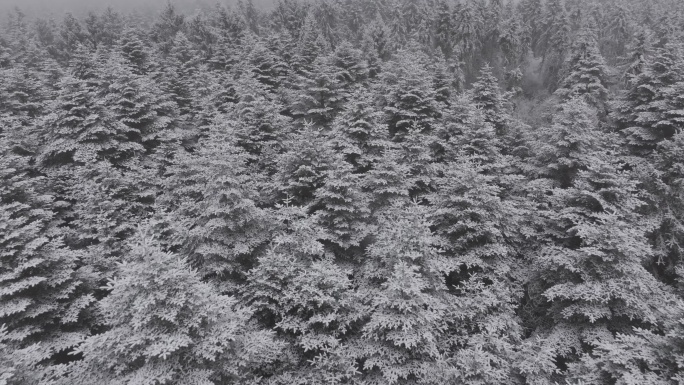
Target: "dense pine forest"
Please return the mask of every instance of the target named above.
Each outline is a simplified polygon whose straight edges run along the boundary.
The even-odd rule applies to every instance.
[[[619,385],[684,384],[684,2],[677,0],[311,0],[281,0],[266,10],[246,0],[233,7],[216,6],[185,13],[171,3],[153,16],[109,8],[105,12],[38,18],[16,9],[3,17],[0,32],[0,385],[332,384]]]

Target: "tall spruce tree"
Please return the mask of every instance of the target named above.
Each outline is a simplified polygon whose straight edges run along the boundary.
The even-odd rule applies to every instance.
[[[598,43],[602,46],[602,51],[609,61],[612,62],[619,58],[623,57],[626,53],[627,43],[632,32],[632,28],[627,10],[619,4],[610,8],[608,16],[608,22],[606,26],[606,32],[601,42]]]
[[[117,120],[112,112],[96,99],[92,89],[88,87],[87,82],[67,75],[60,82],[60,91],[51,106],[52,113],[44,117],[43,125],[47,128],[44,134],[44,147],[40,158],[43,164],[51,165],[75,162],[84,164],[103,160],[107,160],[114,164],[119,164],[145,150],[135,135],[140,132]]]
[[[306,69],[310,67],[318,57],[325,55],[330,49],[330,44],[326,39],[320,28],[320,26],[313,11],[309,11],[301,31],[297,47],[297,61],[301,69]]]
[[[627,66],[624,72],[624,80],[627,85],[633,84],[637,77],[644,71],[646,64],[646,57],[650,48],[650,42],[649,35],[646,29],[639,29],[632,37],[629,48]]]
[[[683,137],[682,133],[680,101],[681,97],[680,90],[681,86],[674,86],[671,91],[666,116],[677,132],[670,138],[664,139],[658,144],[649,158],[644,162],[634,162],[639,170],[644,191],[650,202],[648,213],[652,216],[655,225],[652,229],[649,237],[655,249],[655,254],[650,265],[652,270],[660,279],[674,287],[681,296],[684,271],[683,259],[684,253],[681,246],[684,238],[684,227],[680,218],[684,209],[684,197],[681,192],[684,158],[681,147]]]
[[[237,285],[244,281],[246,272],[254,264],[254,252],[267,240],[271,221],[267,213],[256,206],[254,200],[257,196],[255,183],[247,174],[245,152],[236,145],[235,127],[223,123],[220,116],[210,127],[206,137],[198,142],[198,148],[194,153],[179,152],[170,167],[164,184],[168,192],[162,199],[165,211],[162,219],[167,221],[171,233],[168,243],[179,251],[196,268],[203,278],[209,278],[220,284],[223,290],[234,291]]]
[[[376,102],[377,97],[371,92],[365,89],[357,89],[350,94],[348,102],[332,124],[332,138],[335,142],[336,149],[345,156],[345,160],[354,166],[356,172],[362,172],[368,170],[375,163],[381,159],[383,150],[389,139],[389,132],[387,126],[383,123],[384,115]]]
[[[344,77],[339,75],[336,67],[330,64],[324,56],[315,60],[311,66],[311,70],[297,76],[297,85],[291,97],[292,101],[291,112],[294,117],[303,122],[309,122],[317,126],[326,127],[331,123],[335,116],[341,109],[347,97],[347,93],[344,89]]]
[[[363,52],[347,41],[344,41],[338,45],[333,53],[328,58],[329,62],[335,69],[335,76],[342,82],[345,87],[350,87],[366,80],[369,74],[368,64],[366,60],[363,56]]]
[[[377,13],[374,20],[364,28],[362,40],[362,48],[364,52],[371,57],[376,56],[381,60],[388,60],[393,51],[393,45],[391,37],[391,32],[389,28],[385,23],[381,15]]]
[[[0,248],[3,262],[0,271],[0,323],[4,327],[2,339],[10,365],[15,367],[14,373],[3,372],[3,380],[13,384],[38,384],[49,380],[49,365],[54,364],[55,356],[75,347],[88,333],[89,319],[88,310],[95,300],[90,284],[96,283],[96,277],[90,266],[82,264],[82,253],[67,247],[56,215],[61,202],[50,193],[48,181],[44,176],[37,175],[26,158],[13,153],[4,134],[0,139],[1,158],[0,185]]]
[[[136,74],[144,74],[149,71],[148,54],[145,46],[139,35],[139,32],[133,29],[128,28],[123,31],[120,39],[118,39],[118,49],[121,54],[126,60]]]
[[[292,203],[299,206],[308,205],[313,201],[316,191],[324,184],[327,172],[342,160],[340,155],[335,152],[333,145],[328,136],[322,129],[311,124],[306,124],[301,129],[286,136],[284,145],[287,150],[277,157],[279,168],[273,179],[272,191],[279,201],[289,197]]]
[[[44,89],[42,75],[33,71],[28,69],[14,68],[0,69],[0,79],[2,79],[0,87],[0,115],[11,118],[24,127],[30,125],[33,121],[41,116],[45,114],[45,105],[50,92]]]
[[[665,48],[659,49],[647,60],[646,65],[642,72],[634,78],[629,88],[614,109],[613,116],[618,128],[626,138],[630,147],[635,154],[646,155],[650,153],[660,141],[673,135],[674,129],[666,120],[662,126],[665,110],[665,91],[681,79],[681,71],[682,65],[678,55],[679,50],[677,45],[669,45]]]
[[[253,75],[259,82],[273,90],[279,89],[285,82],[290,70],[288,64],[280,57],[274,53],[265,45],[257,41],[249,54],[248,59],[251,66]]]
[[[72,53],[76,50],[78,46],[84,45],[82,46],[88,45],[89,41],[87,31],[84,31],[79,21],[71,13],[67,13],[61,23],[59,30],[59,45],[65,58],[69,58]]]
[[[174,37],[169,44],[169,58],[154,76],[159,82],[162,89],[170,96],[177,106],[179,110],[179,115],[187,119],[192,119],[202,111],[202,107],[198,103],[201,89],[206,83],[200,80],[200,61],[196,51],[187,37],[183,32],[178,32]]]
[[[317,191],[313,206],[319,214],[320,224],[327,232],[326,239],[345,249],[360,246],[372,229],[369,225],[370,219],[370,210],[368,206],[368,197],[361,187],[362,175],[354,174],[352,166],[344,162],[339,162],[332,170],[328,171],[323,186]]]
[[[175,38],[177,33],[183,31],[186,25],[185,17],[177,12],[176,8],[168,1],[163,11],[159,14],[158,19],[151,29],[151,38],[158,44],[160,49],[164,54],[168,54],[173,46],[173,41]]]
[[[397,57],[386,65],[381,75],[381,83],[379,92],[384,96],[383,105],[392,140],[402,141],[408,133],[410,127],[415,126],[418,131],[427,133],[434,129],[435,120],[439,115],[439,106],[436,100],[437,94],[432,85],[429,72],[425,69],[425,64],[429,59],[414,45],[398,52]]]
[[[475,67],[474,59],[482,44],[483,26],[483,21],[475,11],[471,2],[465,2],[454,9],[454,28],[455,26],[454,36],[456,40],[456,46],[455,50],[460,60],[470,64],[466,68],[470,75],[478,67]]]
[[[505,105],[505,100],[501,93],[498,80],[494,75],[490,66],[487,63],[481,70],[477,82],[472,85],[473,100],[478,107],[482,109],[485,115],[485,121],[493,125],[495,128],[497,135],[501,136],[505,134],[505,129],[507,125],[507,121]]]
[[[453,295],[451,301],[454,314],[459,314],[449,325],[449,343],[453,349],[454,381],[468,383],[502,384],[509,383],[514,374],[515,353],[522,337],[521,323],[515,312],[515,306],[522,293],[522,282],[516,280],[518,266],[515,253],[509,239],[514,237],[518,226],[514,219],[521,216],[521,210],[510,200],[503,198],[496,171],[491,166],[482,164],[478,158],[462,155],[443,165],[442,174],[436,181],[436,191],[427,197],[433,207],[430,216],[435,232],[445,240],[442,246],[447,256],[441,262],[441,267],[446,275],[446,283]]]
[[[541,33],[543,26],[543,14],[542,16],[543,9],[541,0],[522,0],[519,4],[519,11],[522,15],[522,19],[525,26],[527,36],[529,36],[531,50],[536,53],[538,48],[538,44],[541,37]]]
[[[363,381],[380,384],[425,383],[430,384],[448,382],[448,365],[444,357],[445,337],[453,305],[443,275],[442,259],[438,249],[440,240],[431,233],[424,208],[414,204],[404,206],[395,206],[378,217],[378,228],[375,241],[367,250],[364,264],[360,267],[358,292],[363,302],[362,308],[368,314],[359,336],[350,342],[350,353],[359,360],[359,369]]]
[[[109,330],[87,338],[76,350],[84,359],[72,364],[68,376],[57,381],[65,384],[120,383],[194,383],[247,382],[255,378],[257,366],[276,359],[279,347],[269,332],[256,329],[250,321],[251,310],[238,304],[235,298],[218,294],[210,284],[201,281],[199,274],[190,267],[187,262],[174,255],[162,252],[150,235],[142,232],[126,261],[118,266],[116,276],[106,286],[109,295],[98,304]]]
[[[613,333],[632,333],[632,327],[645,325],[656,326],[665,309],[655,303],[672,303],[673,299],[663,285],[644,267],[653,253],[646,236],[649,226],[639,212],[645,203],[638,198],[638,181],[627,172],[621,171],[617,160],[606,156],[609,140],[616,140],[598,130],[595,111],[579,99],[572,99],[564,105],[553,126],[541,134],[543,143],[539,148],[539,160],[550,184],[545,187],[547,194],[543,200],[548,208],[539,214],[544,225],[540,249],[534,258],[536,279],[535,293],[547,301],[542,308],[543,316],[538,320],[537,333],[547,338],[545,343],[552,347],[561,360],[575,361],[590,347],[612,339]]]
[[[283,384],[295,382],[305,384],[347,381],[356,374],[354,358],[345,351],[345,342],[360,319],[360,308],[357,297],[352,291],[352,284],[347,269],[336,262],[334,257],[326,251],[321,241],[327,237],[324,230],[317,225],[318,215],[308,215],[305,208],[300,206],[291,206],[288,200],[276,207],[277,230],[268,251],[259,258],[257,266],[250,270],[247,283],[243,290],[245,300],[255,308],[257,317],[265,327],[276,331],[278,336],[287,344],[286,355],[274,372],[274,382]]]
[[[564,65],[564,76],[556,93],[562,100],[582,96],[589,104],[603,113],[606,109],[605,105],[608,98],[606,70],[602,55],[599,51],[597,44],[590,31],[585,30],[573,45],[567,58]]]
[[[226,107],[228,120],[228,124],[232,125],[237,139],[237,145],[243,148],[246,152],[248,157],[247,162],[248,166],[253,167],[252,172],[263,173],[269,177],[277,171],[276,155],[283,150],[281,140],[286,136],[290,129],[291,119],[280,112],[286,109],[279,102],[276,95],[268,92],[268,88],[259,83],[257,79],[247,76],[243,76],[235,82],[234,90],[238,100]]]
[[[560,80],[559,76],[571,41],[571,28],[568,14],[565,8],[563,0],[550,0],[546,5],[546,11],[544,16],[542,33],[538,45],[539,53],[543,59],[544,82],[547,87],[552,90],[556,88]]]
[[[101,93],[104,104],[108,105],[115,118],[130,128],[129,137],[143,144],[147,150],[151,150],[161,142],[167,136],[165,131],[173,131],[176,118],[176,105],[157,87],[147,77],[136,74],[136,68],[127,67],[124,59],[113,54],[103,68],[103,74],[99,77],[104,80],[103,85],[106,89]]]
[[[453,52],[453,35],[454,29],[453,24],[454,22],[451,7],[447,1],[442,0],[437,3],[435,26],[435,43],[445,57],[450,58]]]
[[[682,349],[682,327],[684,320],[682,316],[683,307],[679,303],[673,310],[671,315],[664,322],[662,330],[654,331],[642,328],[635,328],[633,333],[617,333],[614,340],[602,341],[596,344],[593,354],[584,356],[581,362],[571,366],[571,372],[570,381],[601,384],[614,382],[633,383],[668,384],[682,382],[681,361],[684,356]]]

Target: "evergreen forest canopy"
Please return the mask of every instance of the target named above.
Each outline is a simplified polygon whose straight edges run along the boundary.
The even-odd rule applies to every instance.
[[[31,19],[17,9],[6,16],[0,39],[0,384],[157,384],[507,384],[684,384],[684,2],[677,0],[523,0],[513,3],[500,0],[280,0],[272,10],[262,10],[247,0],[230,9],[218,6],[188,15],[169,5],[151,20],[111,8],[80,19],[68,13],[61,20]]]

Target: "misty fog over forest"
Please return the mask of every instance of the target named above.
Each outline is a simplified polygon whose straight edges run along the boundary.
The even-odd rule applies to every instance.
[[[159,12],[170,2],[166,0],[0,0],[0,13],[4,15],[13,8],[18,7],[29,16],[52,16],[61,18],[65,12],[69,12],[79,15],[84,15],[90,12],[100,12],[109,7],[115,8],[121,12],[139,12],[145,14]],[[236,7],[239,0],[174,0],[170,1],[181,12],[191,14],[200,9],[207,9],[217,4],[223,5],[227,7]],[[260,9],[271,9],[277,0],[253,0],[254,5]]]

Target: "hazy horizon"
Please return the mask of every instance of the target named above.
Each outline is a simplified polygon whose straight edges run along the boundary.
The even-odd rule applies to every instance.
[[[5,19],[7,12],[17,7],[28,16],[53,16],[58,17],[68,12],[78,15],[86,14],[90,12],[100,12],[109,7],[122,12],[152,12],[160,10],[167,4],[168,0],[0,0],[0,19]],[[188,13],[196,9],[202,9],[216,4],[220,4],[231,7],[237,5],[238,0],[170,0],[171,4],[175,5],[181,12]],[[276,0],[253,0],[256,7],[267,8],[273,5]]]

